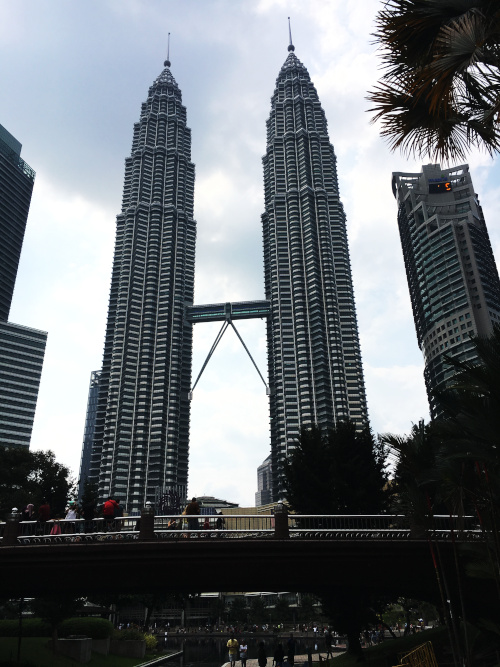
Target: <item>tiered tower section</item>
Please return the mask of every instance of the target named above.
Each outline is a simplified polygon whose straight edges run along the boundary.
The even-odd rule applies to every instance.
[[[422,166],[421,173],[393,172],[392,187],[398,206],[398,222],[418,342],[425,359],[425,379],[432,418],[439,417],[442,413],[435,391],[446,388],[456,371],[447,361],[448,356],[463,361],[476,362],[478,357],[470,336],[477,335],[485,337],[492,333],[494,325],[500,325],[500,281],[482,210],[471,179],[468,164],[441,170],[439,163]]]
[[[192,325],[184,319],[185,306],[193,304],[196,224],[193,218],[195,168],[191,161],[191,134],[186,125],[186,110],[182,103],[181,92],[170,70],[170,62],[166,61],[164,70],[150,88],[147,101],[142,104],[140,120],[135,124],[131,156],[126,161],[122,211],[118,216],[110,298],[90,478],[98,481],[100,500],[110,494],[122,501],[128,511],[137,510],[170,487],[185,496],[188,470],[189,410],[188,396],[191,378]]]
[[[363,427],[367,422],[367,411],[344,212],[339,196],[335,154],[328,136],[326,119],[315,88],[304,65],[298,60],[290,44],[289,54],[278,76],[267,127],[267,151],[264,157],[265,212],[262,217],[263,230],[266,298],[271,302],[271,314],[268,320],[268,348],[273,486],[273,499],[278,500],[282,495],[281,480],[283,461],[298,436],[301,427],[316,424],[327,429],[342,419],[351,419]]]

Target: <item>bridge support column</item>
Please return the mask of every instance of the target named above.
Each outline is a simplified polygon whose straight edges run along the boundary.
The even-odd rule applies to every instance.
[[[286,507],[282,503],[278,503],[274,510],[275,528],[275,539],[289,539],[288,516],[288,511]]]
[[[13,546],[19,544],[17,539],[20,533],[20,525],[21,513],[16,509],[18,508],[13,508],[11,513],[7,515],[6,522],[4,530],[3,539],[1,543],[4,546]]]
[[[139,536],[139,540],[144,541],[150,541],[155,539],[154,526],[154,509],[148,500],[145,507],[141,511],[140,527]]]

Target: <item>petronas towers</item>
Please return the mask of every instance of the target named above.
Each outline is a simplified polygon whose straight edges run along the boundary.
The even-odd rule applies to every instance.
[[[147,500],[153,501],[170,488],[185,496],[187,486],[194,284],[196,226],[194,219],[194,166],[191,162],[191,136],[180,92],[166,60],[165,68],[152,85],[134,130],[131,156],[126,161],[122,211],[117,217],[117,231],[103,363],[89,480],[98,481],[100,498],[115,494],[129,511],[140,509]],[[307,71],[290,46],[290,52],[278,76],[267,127],[267,148],[264,160],[265,211],[262,215],[266,302],[257,302],[267,318],[273,497],[280,499],[282,463],[302,427],[315,423],[326,428],[347,417],[364,426],[368,421],[347,240],[345,215],[339,198],[335,154],[328,137],[326,117]],[[227,321],[236,308],[221,308]]]

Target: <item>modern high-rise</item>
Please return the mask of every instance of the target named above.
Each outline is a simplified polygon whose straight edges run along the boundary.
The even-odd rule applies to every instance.
[[[440,408],[433,391],[444,388],[454,373],[453,367],[446,363],[445,356],[470,361],[477,359],[470,339],[471,335],[489,336],[495,324],[500,324],[500,281],[482,210],[473,186],[468,164],[443,170],[439,164],[423,165],[421,173],[393,173],[392,187],[398,206],[398,222],[418,342],[425,361],[424,375],[432,418],[440,416]]]
[[[47,333],[9,322],[0,320],[0,446],[9,447],[29,447],[37,402],[42,369],[47,337]]]
[[[192,324],[184,318],[186,306],[193,303],[196,226],[193,215],[195,167],[191,161],[191,133],[186,124],[186,110],[182,103],[181,92],[172,74],[169,60],[149,90],[146,101],[142,104],[139,122],[134,125],[131,156],[125,160],[125,178],[121,213],[117,216],[115,248],[106,334],[90,474],[90,480],[97,480],[101,499],[110,494],[119,498],[129,511],[137,510],[166,490],[175,487],[183,497],[186,493],[188,466],[189,408],[192,347]]]
[[[294,53],[294,47],[290,43],[288,56],[279,74],[271,101],[271,112],[267,124],[267,149],[264,158],[265,211],[262,217],[264,250],[265,292],[271,308],[267,326],[273,484],[273,502],[282,498],[282,475],[283,461],[295,443],[301,427],[316,424],[325,429],[333,426],[338,420],[351,419],[361,427],[367,424],[367,410],[344,210],[339,197],[336,157],[329,139],[325,114],[307,70]]]
[[[78,488],[78,497],[81,501],[83,495],[85,482],[89,479],[93,444],[94,440],[95,429],[99,391],[99,383],[101,374],[100,370],[91,372],[89,387],[87,407],[81,458]]]
[[[20,142],[7,131],[4,127],[0,124],[0,320],[8,320],[9,314],[20,257],[35,178],[35,172],[20,156],[22,146]]]
[[[36,407],[47,337],[47,333],[19,325],[8,321],[34,183],[35,172],[20,156],[22,144],[0,124],[0,445],[6,447],[29,447]]]
[[[256,507],[268,504],[272,502],[272,458],[270,454],[261,465],[257,469],[257,487],[258,489],[255,495],[255,503]]]

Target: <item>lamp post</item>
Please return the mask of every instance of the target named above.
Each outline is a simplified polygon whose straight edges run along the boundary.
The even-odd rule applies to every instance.
[[[18,544],[17,539],[20,532],[20,525],[21,514],[15,506],[12,510],[12,512],[7,515],[6,520],[4,531],[3,539],[1,543],[4,546],[13,546]]]
[[[154,508],[151,502],[147,501],[144,508],[141,511],[141,515],[139,536],[139,540],[146,541],[150,541],[155,539],[154,526]]]
[[[288,511],[285,505],[281,502],[279,502],[274,509],[275,527],[275,539],[289,539],[288,515]]]

